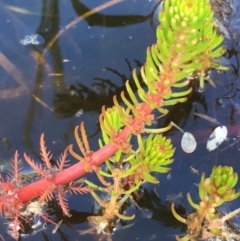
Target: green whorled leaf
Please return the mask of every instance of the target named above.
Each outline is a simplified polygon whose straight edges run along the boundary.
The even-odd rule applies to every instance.
[[[236,198],[235,193],[236,195],[235,190],[232,190],[227,193],[221,196],[221,198],[225,201],[231,201],[235,199]]]
[[[218,58],[222,56],[226,51],[223,47],[220,47],[218,48],[211,53],[211,57],[214,58]],[[221,66],[220,64],[219,66]]]
[[[240,196],[240,192],[239,192],[235,193],[235,194],[232,200],[233,200],[239,197]]]
[[[222,181],[222,177],[220,176],[215,177],[217,178],[213,178],[216,180],[214,180],[216,187],[220,187],[218,186],[220,185]]]
[[[150,169],[151,172],[166,173],[170,171],[172,169],[170,168],[164,167],[158,166],[160,167],[153,166],[155,167],[150,167],[151,171]]]
[[[211,185],[206,185],[208,186],[204,187],[207,193],[211,195],[212,193],[213,186]]]
[[[145,173],[144,171],[143,177],[145,181],[155,184],[158,184],[159,182],[157,178],[153,177],[150,173],[146,171]]]
[[[123,125],[122,121],[121,120],[121,116],[120,118],[119,112],[116,106],[111,107],[113,108],[109,108],[106,110],[103,109],[103,120],[101,123],[101,127],[103,135],[104,142],[106,143],[110,142],[109,141],[108,135],[114,131],[114,130],[116,131],[120,130]],[[104,132],[106,131],[107,133]]]
[[[162,154],[162,152],[160,156],[159,154],[159,158],[160,160],[161,158],[161,162],[159,159],[159,164],[160,163],[162,164],[170,161],[168,160],[171,159],[175,151],[175,148],[172,147],[172,150],[167,152],[167,153]]]
[[[238,178],[237,179],[235,175],[231,175],[229,176],[228,177],[225,183],[227,184],[225,185],[229,188],[231,188],[234,183],[236,183],[236,181]]]
[[[166,11],[162,12],[162,10],[159,15],[161,26],[164,30],[171,29],[170,26],[170,19],[167,18],[170,17],[166,15]]]
[[[237,184],[238,180],[238,175],[236,172],[234,175],[233,173],[234,180],[232,182],[229,186],[229,188],[232,188]],[[228,186],[228,183],[227,184]]]
[[[139,91],[140,90],[144,92],[145,94],[145,92],[142,87],[138,78],[137,75],[136,69],[135,68],[132,72],[133,79],[138,90]],[[144,71],[144,67],[142,66],[140,70],[140,71]]]
[[[160,44],[164,42],[165,42],[167,47],[170,48],[168,47],[172,46],[173,39],[168,39],[165,35],[164,30],[160,27],[158,27],[157,30],[157,35],[158,43]]]
[[[109,143],[110,139],[108,135],[103,131],[102,132],[102,136],[105,144]]]
[[[135,186],[131,186],[129,190],[123,192],[123,194],[131,194],[137,190],[138,190],[140,186],[142,183],[142,181],[138,180],[135,184]]]
[[[150,160],[158,158],[157,159],[160,157],[158,156],[162,154],[160,153],[159,155],[159,150],[156,148],[157,149],[152,148],[150,153],[148,157]]]
[[[204,39],[202,40],[209,43],[209,50],[210,50],[214,49],[211,47],[214,41],[215,41],[220,37],[221,39],[221,35],[217,35],[216,30],[215,32],[213,21],[207,21],[204,28],[203,29],[203,33]]]
[[[162,55],[166,57],[167,58],[173,58],[172,54],[169,50],[167,43],[164,41],[160,42],[158,44],[158,49],[161,54]]]
[[[225,173],[221,175],[221,185],[225,185],[227,181],[228,177],[229,176]]]
[[[164,12],[167,13],[169,12],[170,2],[169,0],[165,0],[164,3]],[[159,17],[161,17],[161,11],[159,14]],[[161,18],[159,19],[160,21],[161,24]]]
[[[171,4],[169,7],[169,9],[167,13],[171,19],[174,18],[175,15],[174,8]],[[176,4],[175,7],[177,8]]]
[[[181,71],[175,74],[177,75],[175,75],[176,81],[181,81],[183,79],[187,77],[191,74],[192,74],[193,71],[189,70],[184,70],[186,71]]]
[[[215,36],[212,36],[211,40],[210,44],[211,43],[209,47],[211,50],[216,48],[223,42],[224,38],[222,35],[217,35],[216,31],[213,31],[213,35]]]
[[[182,88],[187,86],[188,85],[190,81],[188,80],[184,80],[186,81],[179,82],[173,85],[172,87],[178,88]]]
[[[143,156],[137,158],[141,158],[143,162],[147,165],[149,165],[149,169],[150,168],[156,165],[158,166],[165,162],[166,164],[170,164],[172,162],[168,160],[173,156],[174,152],[174,149],[169,139],[167,139],[161,135],[157,135],[153,136],[154,135],[149,135],[147,139],[144,143],[145,152],[144,152]]]
[[[196,70],[201,69],[202,63],[198,61],[193,61],[195,62],[192,62],[185,64],[184,63],[180,64],[181,69],[185,69],[189,70],[190,73],[194,72]]]
[[[112,172],[112,166],[110,162],[110,160],[106,160],[108,161],[105,161],[105,163],[109,171]]]
[[[98,142],[100,148],[102,148],[104,146],[101,139],[99,139]]]
[[[206,19],[213,19],[213,13],[210,7],[206,7],[202,12],[202,15],[201,12],[198,16],[198,20],[199,22],[203,22],[205,21],[206,23]],[[202,8],[198,9],[201,10],[201,9]]]
[[[135,170],[137,170],[137,169],[141,164],[141,162],[136,162],[132,164],[133,160],[134,161],[133,159],[129,162],[133,165],[132,166],[121,174],[121,177],[124,178],[125,178],[132,175]]]
[[[174,159],[165,159],[161,161],[161,165],[164,165],[162,166],[168,165],[174,162]]]
[[[123,153],[120,148],[115,154],[114,157],[114,161],[117,163],[121,161],[122,155]]]
[[[187,4],[183,1],[179,1],[175,3],[179,10],[181,14],[182,18],[185,17],[186,17],[185,4]]]
[[[149,91],[154,91],[154,89],[151,84],[149,83],[155,79],[154,74],[154,73],[158,73],[158,71],[152,57],[151,53],[151,49],[149,47],[147,50],[147,61],[145,65],[144,66],[144,71],[141,71],[141,75],[142,75],[144,81],[148,87]]]
[[[171,97],[176,98],[182,97],[187,95],[191,93],[192,89],[190,88],[187,89],[187,90],[179,92],[173,92],[171,95]]]
[[[188,99],[185,97],[183,98],[179,98],[170,100],[164,101],[164,106],[169,106],[174,105],[178,103],[182,103],[186,101]]]
[[[152,44],[151,51],[151,56],[153,60],[153,61],[157,67],[158,66],[161,64],[162,59],[159,59],[158,54],[158,48],[156,44],[154,44],[153,46]],[[155,72],[158,73],[158,70],[156,66],[155,68]]]
[[[168,59],[168,58],[163,55],[159,52],[158,46],[159,45],[155,44],[152,49],[152,50],[161,63],[167,63]],[[158,67],[162,65],[160,64],[159,64]]]
[[[130,87],[129,81],[126,81],[125,86],[129,96],[134,105],[137,105],[138,103],[138,101],[133,91],[131,85]],[[123,95],[120,96],[123,97]],[[122,99],[123,101],[123,98]]]
[[[185,219],[179,215],[178,214],[175,209],[174,204],[173,202],[171,205],[171,210],[174,217],[179,221],[185,224],[186,224],[186,219]],[[180,239],[178,236],[176,237],[178,241],[180,240],[183,241],[187,241],[191,238],[187,235],[184,236],[184,237]]]
[[[151,135],[149,135],[144,144],[145,148],[145,150],[143,154],[143,158],[145,156],[149,156],[152,149],[153,144],[153,140]]]
[[[113,177],[113,175],[109,173],[107,173],[101,170],[99,170],[99,174],[102,176],[107,177]]]
[[[140,99],[144,102],[146,102],[146,95],[145,91],[141,88],[139,89],[138,90],[138,95]]]
[[[201,185],[199,185],[199,196],[201,200],[203,200],[207,193],[206,192],[203,186]]]
[[[198,209],[199,207],[199,205],[195,204],[192,200],[190,193],[187,193],[187,199],[189,203],[193,208]]]
[[[172,46],[174,42],[174,35],[172,30],[170,28],[167,32],[167,37],[166,37],[168,41],[170,46]]]
[[[170,23],[171,27],[174,32],[177,32],[179,30],[179,26],[177,24],[177,20],[173,17],[172,19],[171,17]]]
[[[225,169],[226,173],[227,171],[228,176],[230,176],[234,174],[234,171],[232,167],[230,166],[226,166]]]
[[[146,162],[144,163],[147,164],[150,168],[154,166],[163,165],[162,162],[166,159],[161,158],[161,156],[159,159],[156,155],[156,157],[149,159],[151,158],[145,158]]]
[[[224,199],[220,199],[218,202],[214,201],[211,203],[213,204],[217,207],[222,205],[225,201]]]
[[[223,171],[223,167],[221,166],[215,166],[214,165],[213,170],[217,175],[221,175]]]
[[[226,186],[222,186],[217,189],[217,193],[220,195],[222,195],[227,191],[228,187]]]
[[[182,63],[188,62],[190,61],[194,61],[196,59],[198,62],[198,55],[200,55],[205,51],[208,49],[208,42],[200,42],[195,45],[197,46],[191,46],[190,49],[191,50],[191,48],[195,50],[190,51],[187,48],[186,52],[187,51],[185,55],[181,58]]]

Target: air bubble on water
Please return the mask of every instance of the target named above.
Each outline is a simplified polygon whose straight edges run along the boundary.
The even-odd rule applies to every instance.
[[[23,46],[28,45],[42,45],[44,42],[44,40],[42,36],[37,34],[32,34],[34,35],[27,35],[22,39],[20,40],[20,44],[25,45]]]

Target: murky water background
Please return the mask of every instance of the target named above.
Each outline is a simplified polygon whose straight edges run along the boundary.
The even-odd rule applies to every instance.
[[[41,133],[45,133],[47,146],[56,159],[66,146],[75,142],[73,134],[74,127],[84,120],[92,151],[98,148],[97,142],[99,135],[98,117],[103,104],[111,107],[113,94],[119,95],[124,88],[122,83],[131,78],[131,69],[138,67],[145,61],[145,49],[155,42],[156,17],[153,13],[159,4],[155,1],[140,0],[136,1],[126,1],[116,4],[81,21],[78,19],[88,11],[104,3],[103,1],[80,1],[76,0],[28,1],[0,0],[0,115],[1,119],[0,132],[0,153],[2,169],[7,168],[15,150],[19,150],[20,158],[26,151],[34,160],[39,160],[39,138]],[[135,213],[136,217],[133,221],[121,224],[113,236],[113,240],[175,240],[174,235],[181,234],[183,227],[172,216],[168,204],[174,201],[179,207],[179,212],[192,211],[186,200],[186,193],[190,191],[194,201],[198,201],[197,185],[202,172],[209,174],[213,165],[233,165],[236,171],[240,171],[239,139],[240,115],[239,84],[239,45],[240,13],[236,1],[231,4],[235,11],[230,20],[225,19],[223,23],[230,37],[224,43],[228,50],[223,60],[230,68],[229,72],[222,73],[212,72],[211,76],[218,88],[207,85],[204,92],[198,92],[197,82],[192,84],[195,90],[189,97],[189,102],[173,107],[167,117],[156,122],[156,128],[173,121],[186,131],[192,132],[196,136],[198,143],[196,151],[192,154],[185,154],[180,147],[181,133],[173,128],[168,134],[177,148],[171,174],[167,175],[159,175],[161,184],[154,186],[146,184],[141,191],[142,196],[137,209],[131,202],[127,210],[129,214]],[[86,218],[93,210],[94,202],[90,195],[69,197],[69,204],[73,217],[65,219],[55,235],[51,234],[53,226],[49,224],[45,230],[42,225],[35,236],[30,235],[24,240],[98,240],[97,235],[78,236],[77,231],[89,228]],[[229,138],[216,150],[210,153],[206,149],[206,142],[215,125],[194,115],[195,111],[215,118],[229,129]],[[13,240],[6,232],[5,224],[1,224],[0,232],[6,240]],[[231,208],[239,207],[239,200],[231,204]],[[61,212],[55,210],[55,214],[61,221]],[[54,37],[60,33],[62,34],[53,42]],[[75,163],[74,159],[70,157],[70,163]],[[92,175],[91,179],[97,181]],[[28,169],[23,162],[23,167]]]

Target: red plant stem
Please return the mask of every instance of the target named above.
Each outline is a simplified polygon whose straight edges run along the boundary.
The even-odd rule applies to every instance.
[[[35,198],[39,196],[46,190],[48,186],[53,184],[52,180],[42,179],[26,186],[18,190],[15,194],[9,195],[9,199],[13,195],[22,203],[26,203]],[[54,178],[54,183],[60,185],[67,184],[82,176],[86,173],[86,166],[84,162],[80,162],[75,164],[68,168],[58,173]],[[119,148],[118,144],[113,143],[109,143],[97,151],[93,153],[90,158],[89,165],[92,166],[99,166],[103,163],[115,153]],[[132,134],[132,130],[130,127],[126,126],[119,134],[118,138],[125,142],[127,141],[129,136]],[[144,110],[146,114],[151,114],[152,110],[148,104],[144,104]],[[139,118],[134,118],[134,124],[141,125],[144,121]]]

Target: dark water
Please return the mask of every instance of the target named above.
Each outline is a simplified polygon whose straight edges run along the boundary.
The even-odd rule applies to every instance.
[[[104,3],[103,1],[47,1],[8,1],[0,0],[0,50],[1,54],[0,83],[0,112],[1,116],[0,135],[0,152],[2,168],[6,168],[15,151],[19,149],[20,157],[26,152],[35,160],[39,160],[39,136],[45,132],[47,146],[56,160],[66,146],[75,142],[73,134],[74,127],[84,120],[92,151],[98,148],[97,140],[100,136],[98,122],[98,118],[102,105],[112,106],[112,95],[119,95],[124,88],[122,83],[131,78],[131,69],[138,67],[145,61],[145,49],[155,42],[155,28],[156,20],[153,14],[158,3],[154,1],[139,0],[135,1],[126,1],[116,4],[81,21],[80,17],[88,11]],[[168,117],[159,120],[155,125],[161,127],[173,121],[186,131],[192,132],[196,136],[198,143],[196,151],[192,154],[186,154],[181,150],[180,143],[182,133],[173,128],[168,134],[176,147],[175,161],[172,165],[171,177],[166,175],[159,175],[160,186],[145,185],[141,191],[142,197],[137,208],[131,205],[127,208],[129,214],[135,213],[136,217],[132,222],[122,223],[112,237],[113,240],[175,240],[174,235],[182,232],[185,228],[171,216],[168,203],[173,201],[180,206],[179,213],[191,210],[186,200],[186,193],[190,191],[194,201],[198,202],[197,184],[201,176],[192,172],[191,167],[195,168],[200,174],[205,171],[208,175],[214,165],[232,165],[238,173],[240,169],[238,133],[240,122],[239,73],[239,23],[240,15],[237,11],[230,22],[226,20],[230,37],[224,43],[228,50],[224,60],[231,69],[225,73],[212,72],[211,76],[218,88],[207,85],[203,93],[198,92],[198,82],[192,84],[194,89],[187,103],[173,107]],[[86,218],[93,210],[94,202],[90,195],[80,196],[69,197],[69,205],[73,218],[63,218],[60,211],[55,209],[55,215],[64,221],[55,235],[51,234],[53,227],[50,223],[46,229],[41,226],[37,229],[38,233],[21,239],[34,240],[98,240],[97,234],[80,236],[77,231],[89,228]],[[229,138],[213,152],[207,152],[206,141],[215,125],[193,115],[196,111],[214,118],[229,129]],[[1,224],[0,231],[5,240],[13,240],[6,232],[5,224]],[[232,208],[238,207],[237,202],[233,202]],[[74,159],[70,157],[70,163],[75,163]],[[91,180],[96,181],[96,178],[91,176]]]

